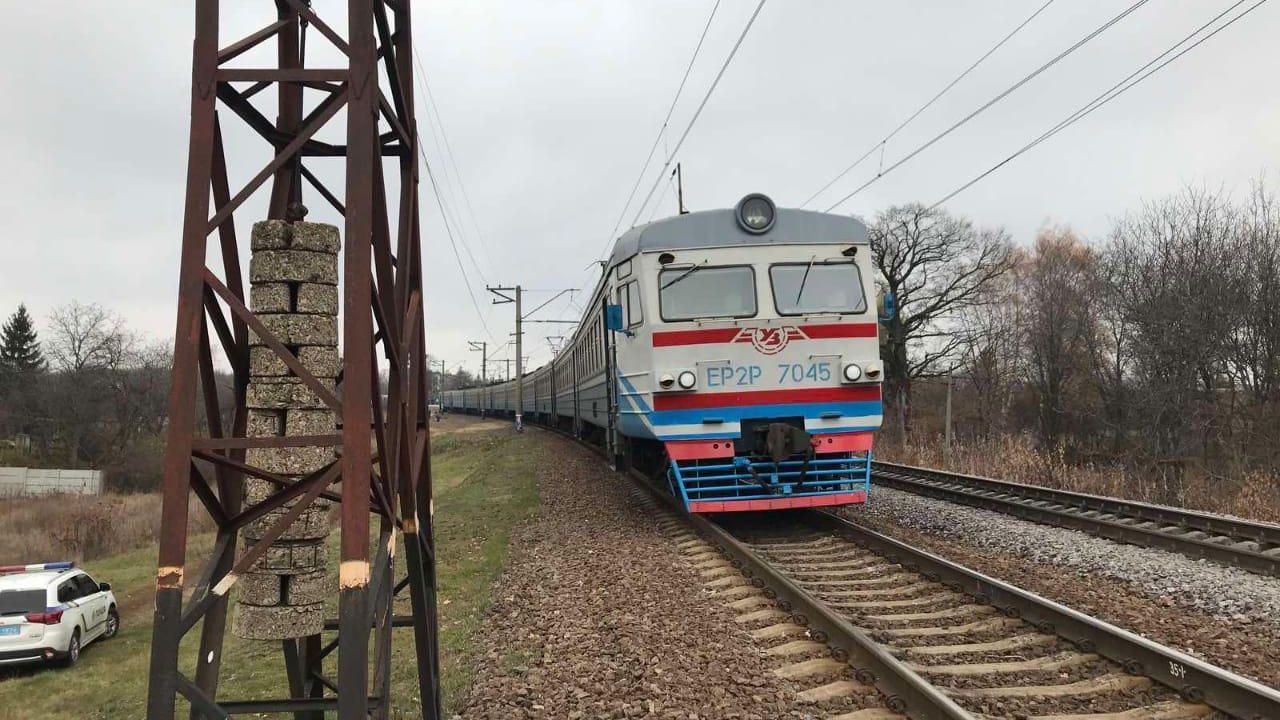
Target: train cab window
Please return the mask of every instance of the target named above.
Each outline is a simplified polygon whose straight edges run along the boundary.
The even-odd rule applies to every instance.
[[[639,285],[637,281],[631,281],[617,289],[617,303],[622,306],[627,329],[637,327],[643,323],[643,310],[640,299]]]
[[[860,271],[856,264],[849,261],[812,262],[777,264],[770,266],[770,277],[775,308],[779,315],[792,315],[826,313],[864,313],[867,307]]]
[[[754,271],[750,266],[728,266],[712,267],[697,265],[690,267],[663,269],[658,276],[660,316],[664,322],[709,318],[742,318],[756,315],[757,307]]]

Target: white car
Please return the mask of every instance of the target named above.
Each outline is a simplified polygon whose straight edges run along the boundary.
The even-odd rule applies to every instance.
[[[94,639],[114,637],[120,628],[116,599],[107,583],[99,583],[69,562],[20,566],[0,566],[0,665],[54,661],[70,666],[78,660],[82,648]]]

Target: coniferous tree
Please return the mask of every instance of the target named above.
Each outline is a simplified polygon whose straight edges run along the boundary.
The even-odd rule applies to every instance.
[[[23,373],[38,372],[44,369],[45,362],[32,319],[24,305],[19,305],[17,310],[0,329],[0,369],[7,373]]]

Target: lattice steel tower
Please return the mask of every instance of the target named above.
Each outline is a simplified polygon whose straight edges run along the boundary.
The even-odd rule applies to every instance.
[[[190,135],[173,374],[164,465],[163,506],[147,711],[149,720],[171,720],[184,697],[194,718],[222,718],[246,713],[285,712],[300,720],[317,720],[333,710],[343,720],[390,716],[392,628],[412,627],[421,717],[435,719],[439,712],[436,604],[423,309],[410,0],[348,0],[345,37],[303,0],[261,0],[262,29],[242,37],[220,38],[220,1],[196,0]],[[232,596],[243,598],[247,612],[236,616],[237,635],[274,638],[281,645],[286,682],[275,699],[224,699],[219,677]],[[234,194],[230,185],[222,125],[234,118],[269,144],[262,167]],[[235,214],[270,181],[266,218],[253,226],[252,293],[246,293]],[[188,559],[189,505],[192,494],[218,528],[209,557]],[[340,558],[336,585],[322,572],[325,528],[319,507],[327,502],[340,504]],[[342,227],[304,222],[303,181],[310,185],[306,200],[328,203],[342,220]],[[219,396],[215,338],[233,374],[233,389]],[[308,64],[308,38],[337,61]],[[320,176],[343,176],[343,193],[326,188]],[[316,615],[331,606],[336,592],[337,618]],[[248,143],[233,154],[243,159],[255,146]],[[199,641],[182,642],[199,625]],[[249,137],[238,128],[228,139]]]

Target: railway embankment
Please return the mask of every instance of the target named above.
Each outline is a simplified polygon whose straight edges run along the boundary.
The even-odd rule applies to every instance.
[[[1019,520],[1002,513],[962,505],[873,485],[869,506],[841,511],[849,519],[970,567],[1274,687],[1280,687],[1280,580],[1162,550],[1118,543],[1076,531]]]
[[[747,718],[806,718],[790,682],[775,675],[775,663],[752,641],[725,602],[706,587],[701,571],[681,552],[680,541],[655,529],[661,520],[627,479],[610,471],[598,456],[558,435],[531,429],[550,449],[555,461],[537,469],[542,512],[513,530],[512,555],[493,593],[494,602],[485,619],[474,683],[462,710],[463,718],[610,718],[614,717]]]

